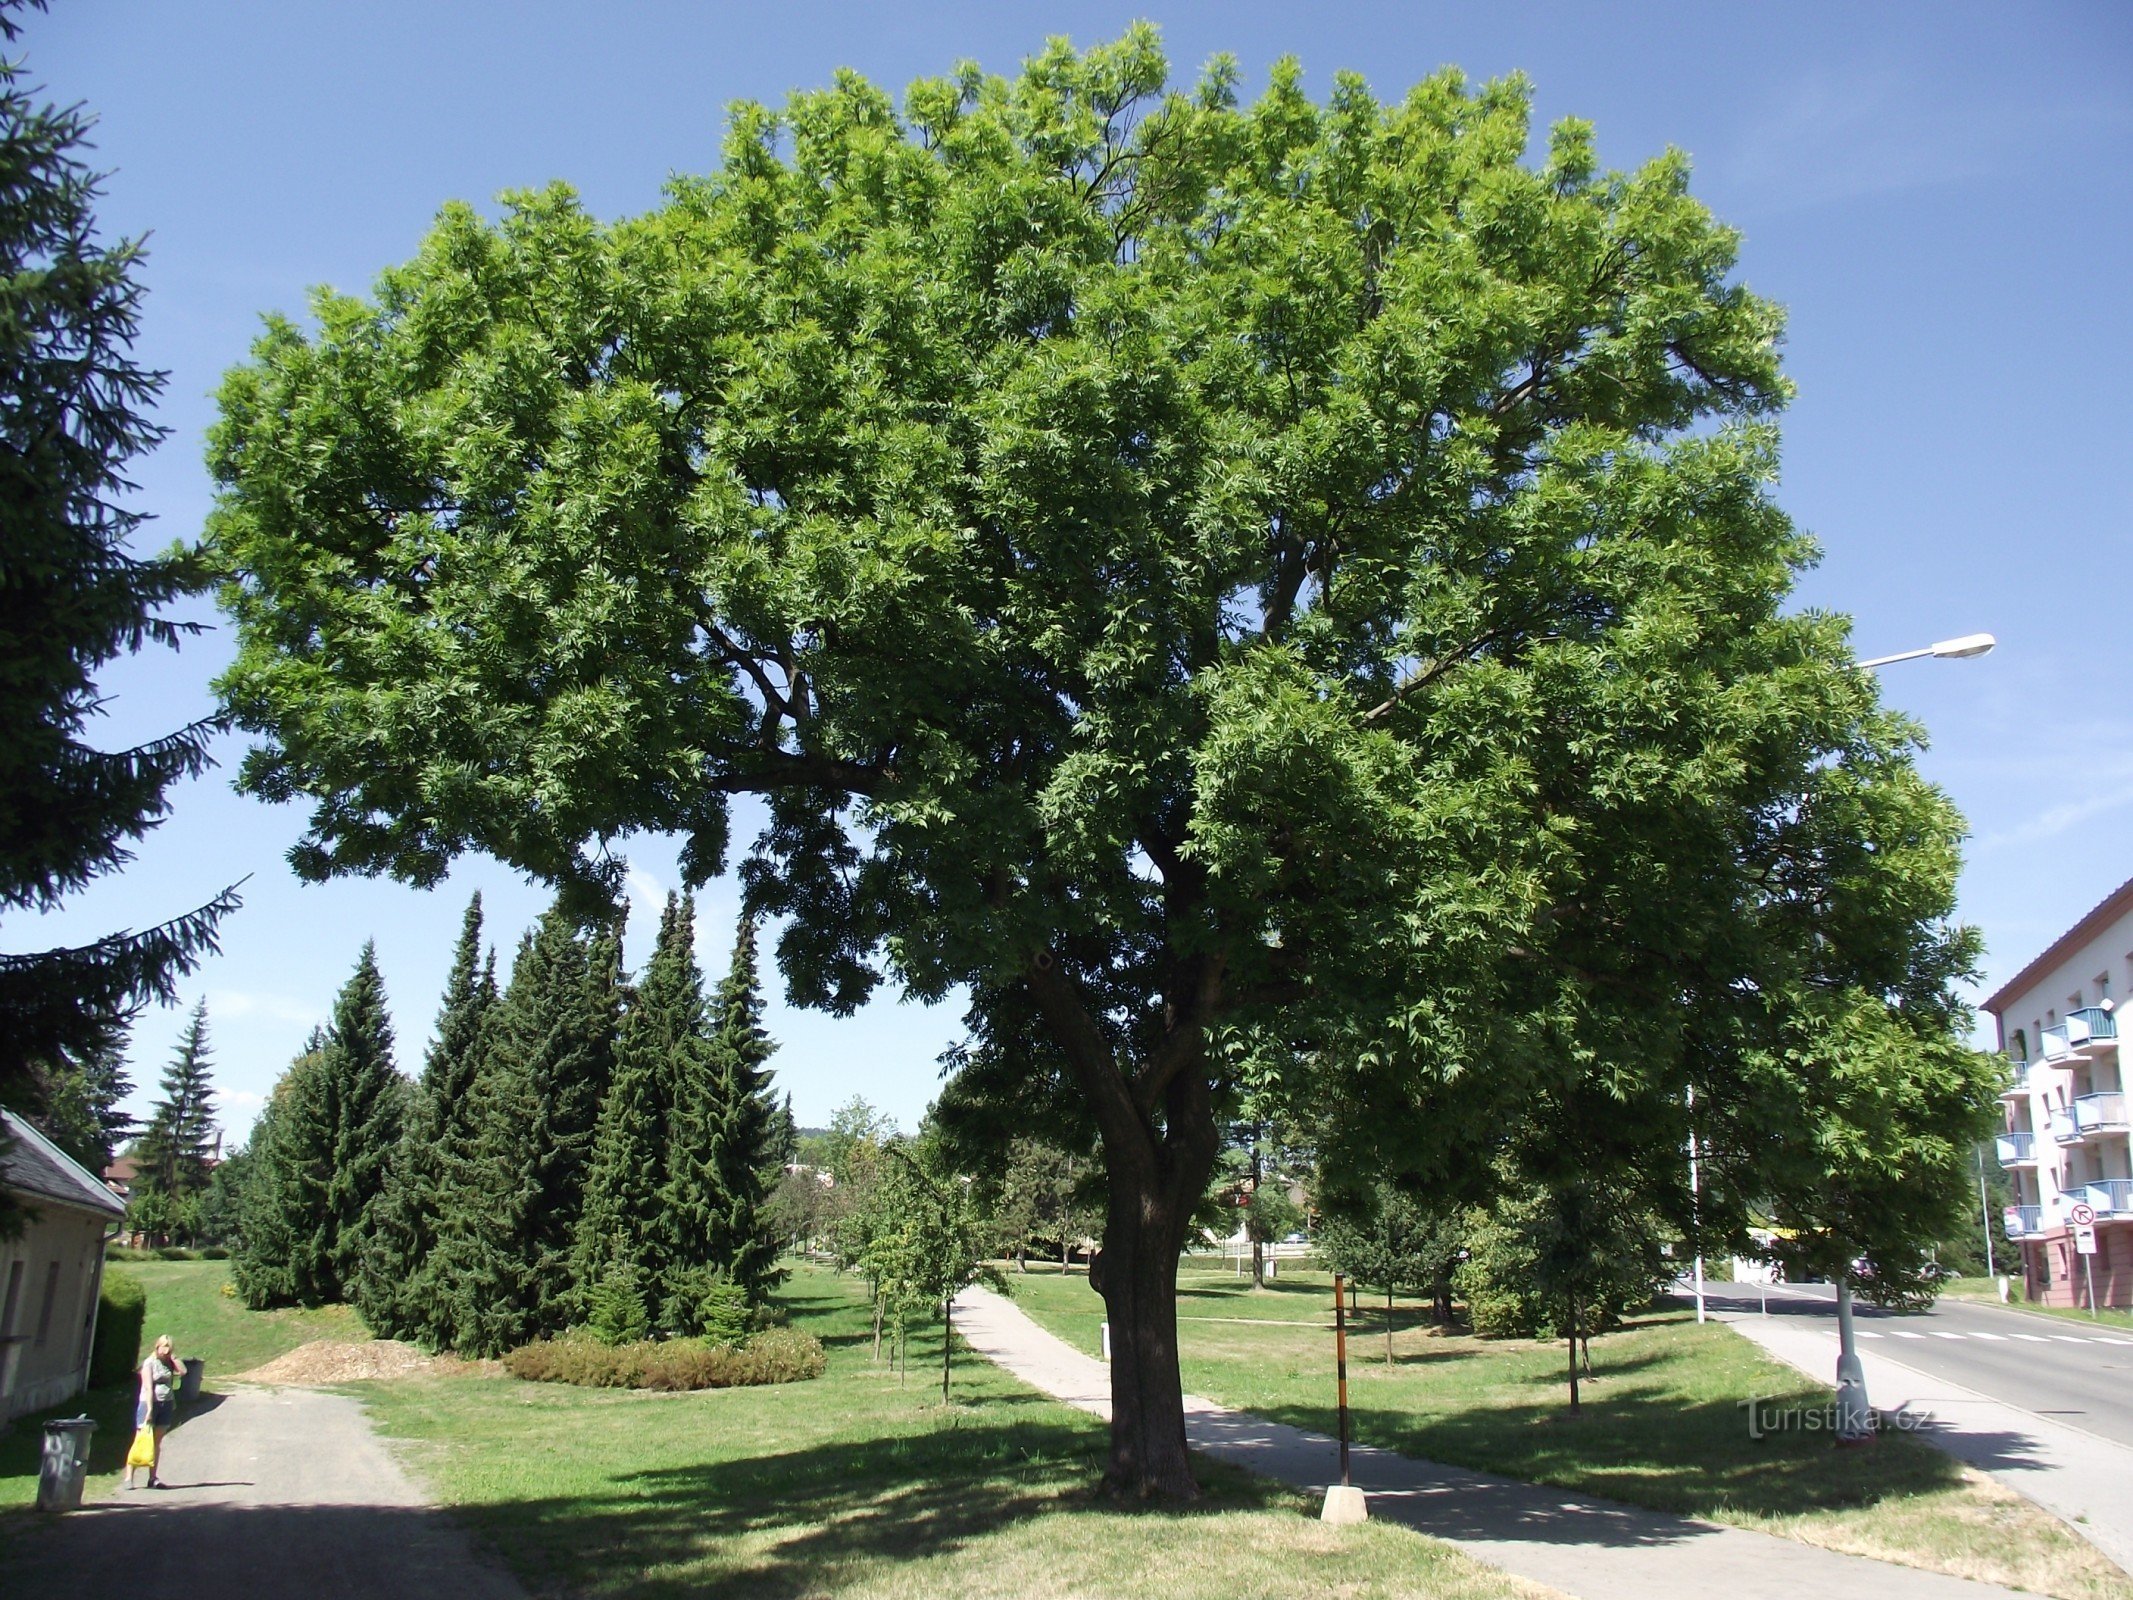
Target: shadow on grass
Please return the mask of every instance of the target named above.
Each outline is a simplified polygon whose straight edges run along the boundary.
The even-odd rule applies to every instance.
[[[1433,1417],[1367,1403],[1350,1408],[1356,1440],[1415,1458],[1566,1488],[1684,1515],[1709,1516],[1723,1511],[1778,1516],[1867,1507],[1957,1488],[1963,1464],[1919,1439],[1889,1431],[1869,1447],[1839,1449],[1825,1424],[1811,1428],[1804,1418],[1816,1408],[1785,1396],[1773,1404],[1790,1421],[1751,1433],[1747,1408],[1737,1401],[1689,1401],[1640,1385],[1612,1388],[1607,1381],[1618,1374],[1605,1368],[1574,1419],[1563,1402],[1487,1406]],[[1338,1426],[1331,1408],[1273,1407],[1261,1410],[1269,1419],[1325,1433]],[[2026,1440],[2010,1437],[1996,1446],[2001,1465],[2035,1464]]]

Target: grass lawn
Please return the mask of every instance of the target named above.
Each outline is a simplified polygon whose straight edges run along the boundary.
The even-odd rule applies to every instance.
[[[1329,1530],[1299,1496],[1265,1482],[1202,1462],[1207,1503],[1194,1511],[1121,1510],[1093,1494],[1106,1439],[1098,1421],[1045,1400],[966,1352],[956,1363],[954,1404],[939,1402],[939,1332],[913,1334],[907,1381],[871,1361],[866,1312],[856,1284],[804,1266],[782,1292],[795,1324],[819,1335],[831,1353],[828,1374],[807,1384],[677,1395],[590,1390],[479,1377],[427,1378],[350,1386],[424,1479],[509,1561],[536,1592],[649,1600],[697,1596],[979,1597],[1160,1594],[1169,1600],[1408,1595],[1487,1600],[1548,1594],[1389,1523]]]
[[[205,1388],[212,1393],[230,1375],[250,1369],[313,1339],[367,1339],[367,1331],[352,1309],[340,1306],[255,1313],[221,1290],[229,1281],[227,1262],[201,1261],[114,1263],[105,1270],[135,1274],[147,1291],[147,1314],[142,1333],[143,1356],[159,1334],[171,1333],[180,1357],[206,1359]],[[93,1392],[63,1406],[15,1421],[12,1431],[0,1439],[0,1510],[33,1505],[44,1420],[84,1413],[99,1422],[90,1456],[92,1496],[109,1488],[97,1479],[115,1479],[131,1438],[136,1385],[131,1383]]]
[[[2085,1323],[2100,1323],[2117,1331],[2133,1326],[2133,1310],[2104,1306],[2094,1314],[2084,1307],[2047,1306],[2031,1303],[2024,1298],[2024,1287],[2020,1278],[2016,1277],[2011,1281],[2008,1308],[2043,1316]],[[2001,1304],[1996,1279],[1976,1278],[1952,1279],[1942,1287],[1944,1297],[1971,1303]]]
[[[1438,1334],[1427,1327],[1426,1308],[1409,1301],[1397,1309],[1391,1365],[1387,1365],[1383,1303],[1365,1294],[1348,1344],[1351,1411],[1356,1439],[1411,1454],[1794,1537],[1811,1543],[2077,1600],[2133,1598],[2133,1581],[2050,1514],[1919,1440],[1887,1435],[1869,1449],[1838,1450],[1825,1432],[1749,1436],[1744,1400],[1819,1408],[1829,1394],[1717,1323],[1696,1326],[1691,1312],[1654,1314],[1592,1344],[1596,1376],[1583,1384],[1583,1415],[1568,1417],[1564,1345]],[[1222,1263],[1188,1259],[1180,1278],[1181,1359],[1187,1391],[1285,1422],[1330,1432],[1336,1429],[1330,1277],[1286,1261],[1275,1284],[1257,1291]],[[1103,1312],[1084,1275],[1054,1270],[1008,1275],[1018,1303],[1051,1332],[1095,1354]]]

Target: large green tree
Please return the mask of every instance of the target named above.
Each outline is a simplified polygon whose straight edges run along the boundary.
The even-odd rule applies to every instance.
[[[1247,1100],[1342,1132],[1324,1156],[1359,1172],[1453,1173],[1549,1074],[1571,1074],[1654,1150],[1682,1148],[1690,1084],[1714,1126],[1752,1128],[1768,1098],[1729,1114],[1717,1089],[1812,994],[1848,990],[1883,1008],[1944,996],[1971,950],[1948,926],[1956,817],[1913,770],[1914,729],[1880,711],[1837,617],[1785,607],[1813,547],[1774,503],[1781,315],[1734,278],[1736,237],[1690,195],[1682,156],[1606,171],[1585,123],[1562,121],[1532,164],[1528,86],[1438,74],[1389,103],[1345,73],[1318,104],[1287,61],[1248,105],[1226,58],[1175,91],[1151,29],[1081,55],[1057,42],[1007,80],[967,70],[891,99],[852,74],[775,112],[739,106],[717,175],[676,181],[661,210],[602,226],[563,188],[512,196],[498,222],[456,205],[369,300],[322,293],[309,329],[278,319],[222,388],[212,529],[240,651],[221,684],[230,715],[258,735],[242,783],[314,807],[295,867],[433,881],[474,849],[585,893],[619,874],[601,842],[633,828],[678,833],[694,879],[725,865],[731,796],[763,795],[770,820],[742,870],[752,910],[785,918],[777,956],[798,1001],[848,1012],[888,973],[919,998],[972,995],[963,1087],[1098,1135],[1109,1190],[1099,1281],[1113,1332],[1111,1482],[1122,1492],[1190,1496],[1174,1319],[1176,1262],[1231,1119]],[[1743,1135],[1700,1214],[1708,1231],[1757,1184],[1758,1145]]]
[[[132,359],[142,306],[139,241],[100,242],[93,217],[100,179],[82,160],[94,120],[83,110],[43,103],[17,60],[0,58],[0,355],[0,657],[0,912],[41,912],[130,859],[131,846],[165,814],[170,786],[208,766],[211,725],[203,722],[134,748],[107,752],[88,742],[89,726],[103,706],[94,675],[113,658],[149,643],[174,647],[200,624],[170,616],[169,605],[204,586],[205,572],[189,550],[148,557],[133,546],[145,516],[127,504],[129,465],[164,436],[149,415],[164,378]],[[228,890],[194,912],[143,931],[115,933],[78,947],[0,953],[0,1103],[18,1103],[40,1067],[91,1059],[118,1043],[128,1017],[148,1000],[175,1001],[175,984],[213,945],[216,922],[237,903]],[[20,0],[0,2],[0,40],[16,41]]]
[[[332,1159],[331,1128],[325,1112],[322,1082],[328,1040],[324,1029],[314,1029],[304,1048],[276,1084],[253,1130],[248,1146],[250,1168],[238,1206],[239,1245],[232,1255],[232,1278],[242,1298],[254,1309],[300,1304],[318,1306],[338,1298],[339,1286],[332,1265],[332,1232],[326,1194]]]

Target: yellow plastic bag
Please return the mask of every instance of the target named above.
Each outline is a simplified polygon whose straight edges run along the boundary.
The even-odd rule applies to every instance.
[[[155,1444],[153,1427],[144,1425],[136,1432],[126,1460],[127,1468],[153,1468],[155,1461]]]

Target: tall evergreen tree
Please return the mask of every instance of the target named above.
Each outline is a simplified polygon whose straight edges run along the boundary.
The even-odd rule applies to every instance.
[[[160,1238],[191,1234],[191,1211],[209,1184],[216,1138],[204,998],[196,1003],[171,1064],[166,1068],[146,1130],[135,1148],[137,1167],[130,1221],[137,1230]]]
[[[713,1000],[710,1073],[698,1081],[702,1092],[676,1107],[685,1147],[673,1166],[677,1211],[689,1225],[702,1227],[708,1264],[755,1300],[776,1280],[777,1243],[761,1215],[775,1106],[766,1063],[776,1047],[761,1024],[762,1000],[757,973],[757,943],[754,919],[745,912],[738,927],[732,963]]]
[[[331,1163],[326,1188],[328,1253],[337,1300],[351,1296],[405,1116],[408,1086],[394,1063],[392,1030],[373,942],[366,941],[353,974],[338,996],[321,1061],[321,1096],[330,1136]]]
[[[569,1324],[576,1304],[573,1256],[597,1118],[613,1056],[604,1029],[609,983],[560,907],[551,909],[521,943],[508,989],[494,1010],[474,1089],[480,1124],[464,1180],[455,1185],[452,1212],[440,1223],[439,1272],[450,1290],[453,1346],[466,1355],[491,1355]]]
[[[165,814],[169,786],[209,765],[207,720],[124,751],[97,750],[83,735],[103,704],[94,676],[105,663],[148,642],[172,647],[200,625],[163,616],[168,603],[201,587],[203,574],[189,552],[146,558],[127,549],[145,518],[125,504],[130,464],[164,436],[148,415],[165,379],[132,359],[142,302],[138,241],[100,242],[94,220],[100,178],[81,161],[93,120],[83,109],[42,103],[15,60],[0,59],[0,345],[0,496],[7,515],[0,551],[0,809],[0,912],[41,912],[130,859],[130,846]],[[132,1011],[148,999],[174,1000],[174,982],[213,946],[215,922],[237,903],[228,890],[194,912],[143,932],[118,932],[72,948],[0,954],[0,1095],[18,1096],[43,1064],[85,1060],[110,1044]],[[0,40],[17,39],[19,0],[0,5]]]
[[[115,1020],[106,1036],[83,1048],[61,1051],[52,1061],[32,1063],[30,1076],[9,1087],[0,1087],[0,1103],[33,1122],[54,1144],[93,1173],[102,1173],[136,1128],[136,1121],[122,1108],[133,1087],[126,1066],[126,1038],[132,1018]]]
[[[693,952],[694,901],[668,895],[653,952],[619,1029],[612,1082],[600,1115],[579,1228],[575,1270],[578,1283],[588,1287],[620,1269],[634,1276],[657,1308],[680,1243],[663,1200],[669,1166],[672,1115],[679,1083],[700,1074],[707,1059],[704,998]]]
[[[324,1077],[329,1041],[324,1029],[314,1029],[305,1047],[277,1083],[252,1133],[250,1171],[238,1209],[240,1242],[232,1260],[233,1279],[246,1304],[255,1309],[296,1304],[321,1305],[338,1297],[333,1270],[327,1192],[332,1160],[331,1128],[325,1113]]]
[[[482,907],[478,891],[467,907],[422,1078],[410,1099],[408,1114],[375,1209],[355,1291],[355,1301],[374,1333],[436,1344],[449,1338],[449,1321],[439,1314],[440,1290],[432,1260],[439,1216],[447,1209],[447,1189],[469,1158],[474,1129],[471,1085],[478,1069],[484,1022],[495,1001],[493,953],[485,966],[481,947]]]

